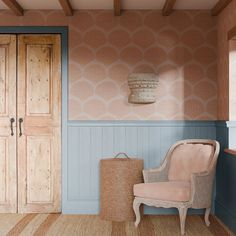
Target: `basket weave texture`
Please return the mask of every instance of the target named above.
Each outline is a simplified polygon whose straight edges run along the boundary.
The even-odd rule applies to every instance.
[[[100,217],[105,220],[116,221],[130,221],[136,219],[133,211],[133,202],[134,198],[133,191],[133,185],[139,183],[143,182],[142,172],[143,168],[143,160],[134,158],[112,158],[108,159],[102,159],[100,162]]]

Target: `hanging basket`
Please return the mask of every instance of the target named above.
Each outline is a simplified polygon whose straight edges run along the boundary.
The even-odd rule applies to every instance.
[[[141,104],[145,104],[154,103],[156,100],[156,90],[158,83],[157,76],[156,74],[148,73],[133,73],[129,75],[128,80],[128,84],[131,91],[131,92],[128,99],[129,103]]]

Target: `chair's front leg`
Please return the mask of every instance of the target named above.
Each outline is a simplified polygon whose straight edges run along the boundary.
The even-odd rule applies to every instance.
[[[184,207],[180,207],[179,209],[178,207],[179,213],[180,221],[181,235],[184,235],[185,233],[185,224],[187,212],[188,208]]]
[[[135,198],[133,202],[133,209],[135,213],[136,219],[135,223],[135,227],[137,227],[140,222],[140,211],[139,210],[141,203]]]
[[[205,218],[205,223],[208,227],[210,224],[209,217],[211,209],[212,208],[206,208],[205,215],[204,220]]]

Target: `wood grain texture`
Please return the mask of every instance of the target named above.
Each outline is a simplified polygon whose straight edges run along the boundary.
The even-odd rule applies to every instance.
[[[12,130],[14,135],[11,135],[10,123],[10,119],[13,118],[16,120],[16,36],[12,35],[0,35],[0,187],[0,212],[4,213],[9,212],[16,212],[16,203],[17,199],[16,190],[16,121],[12,125]]]
[[[0,35],[0,95],[1,93],[0,100],[0,126],[3,127],[9,127],[10,122],[10,118],[12,118],[16,119],[16,36],[14,35],[2,35],[4,34]],[[16,123],[12,124],[15,126]]]
[[[114,3],[114,15],[116,16],[120,16],[121,14],[121,0],[112,0],[114,1],[113,5]]]
[[[59,2],[66,16],[72,16],[73,14],[73,10],[69,0],[59,0]]]
[[[231,2],[233,1],[231,0],[219,0],[216,5],[212,8],[211,12],[212,16],[216,16],[220,14],[225,7],[227,7],[227,5]]]
[[[24,229],[37,214],[28,214],[23,218],[8,232],[6,236],[16,236],[20,235],[20,234]]]
[[[7,234],[20,220],[26,216],[26,214],[19,214],[5,213],[1,213],[0,216],[0,226],[1,224],[0,231],[0,235],[7,235]]]
[[[142,220],[139,227],[138,228],[138,236],[144,236],[148,235],[151,236],[155,236],[155,230],[154,225],[151,221],[151,216],[144,216]]]
[[[169,216],[144,216],[139,227],[135,228],[133,222],[114,222],[101,220],[98,216],[90,215],[69,215],[51,214],[47,215],[39,214],[29,214],[25,215],[9,214],[4,214],[0,216],[1,229],[0,230],[1,235],[14,236],[16,235],[33,236],[45,235],[50,236],[62,236],[66,235],[75,236],[121,236],[153,236],[157,235],[166,236],[171,236],[180,234],[178,217],[173,215]],[[191,216],[187,218],[186,231],[186,236],[197,236],[201,235],[208,236],[233,236],[233,234],[222,225],[215,217],[211,217],[211,227],[206,227],[201,216]]]
[[[236,156],[236,150],[234,149],[224,149],[224,152],[228,154]]]
[[[49,214],[45,220],[34,233],[34,236],[37,236],[46,235],[48,231],[51,227],[54,222],[56,222],[56,221],[60,215],[58,214],[50,214],[50,216]]]
[[[18,118],[23,118],[22,135],[18,139],[18,212],[38,212],[45,213],[60,212],[61,208],[61,140],[61,68],[60,35],[20,35],[18,42],[19,53],[18,74],[18,111],[17,109]]]
[[[164,6],[162,10],[162,15],[165,16],[169,16],[173,11],[174,6],[176,2],[176,0],[166,0]]]
[[[126,222],[112,222],[112,229],[111,236],[118,236],[123,235],[121,236],[126,236],[125,223]]]
[[[15,0],[2,0],[13,13],[18,16],[23,16],[24,12],[24,10],[19,3]]]
[[[209,227],[209,231],[215,236],[223,236],[221,235],[229,236],[233,236],[233,234],[228,230],[227,229],[221,222],[214,217],[210,217],[210,221],[211,223]],[[202,218],[201,218],[203,222],[204,224],[204,219]]]

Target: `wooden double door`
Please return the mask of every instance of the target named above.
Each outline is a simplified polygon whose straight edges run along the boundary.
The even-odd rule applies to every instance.
[[[61,48],[60,35],[24,34],[12,35],[2,34],[0,37],[0,212],[17,212],[21,213],[28,212],[60,212],[61,208]]]

